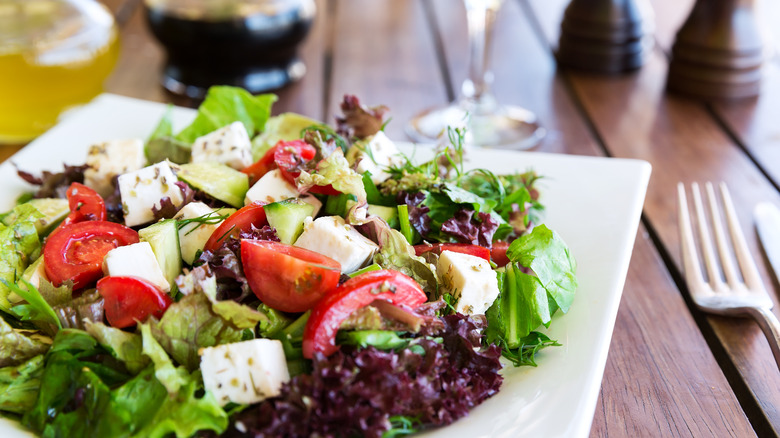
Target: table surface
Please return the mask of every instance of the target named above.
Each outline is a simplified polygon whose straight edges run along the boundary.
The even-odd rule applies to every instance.
[[[675,187],[678,182],[725,181],[730,187],[753,254],[760,262],[760,272],[775,301],[780,286],[768,270],[751,221],[752,206],[764,200],[780,204],[780,79],[777,56],[768,61],[761,97],[740,102],[705,104],[665,93],[665,79],[670,49],[676,31],[692,6],[693,0],[652,0],[656,15],[655,48],[641,71],[620,76],[602,76],[557,69],[555,57],[559,25],[567,0],[507,0],[497,20],[492,63],[495,76],[494,90],[503,103],[521,105],[535,111],[550,133],[536,151],[644,159],[652,164],[653,171],[615,329],[591,433],[595,436],[768,436],[780,434],[780,373],[762,332],[754,321],[706,315],[695,309],[681,275]],[[295,111],[320,120],[332,121],[344,93],[356,94],[366,103],[389,105],[393,120],[387,134],[402,139],[404,123],[419,110],[456,99],[468,63],[463,6],[455,0],[318,0],[318,18],[301,54],[309,70],[302,81],[281,91],[274,112]],[[170,101],[157,82],[164,57],[147,30],[139,0],[102,0],[114,11],[122,28],[123,49],[117,68],[105,85],[108,92],[156,101]],[[780,7],[766,1],[764,18],[780,18]],[[20,147],[0,147],[1,162]]]

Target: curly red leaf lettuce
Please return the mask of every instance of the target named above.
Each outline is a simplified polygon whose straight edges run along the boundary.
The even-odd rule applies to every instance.
[[[283,387],[281,395],[238,413],[226,435],[264,437],[355,436],[380,437],[393,426],[394,420],[400,417],[413,418],[418,427],[434,427],[451,423],[497,392],[502,382],[499,359],[501,352],[497,346],[474,349],[480,345],[484,320],[457,314],[444,317],[445,330],[441,336],[442,342],[427,338],[419,338],[409,347],[396,351],[380,351],[375,348],[355,349],[344,348],[330,357],[319,355],[314,358],[312,373],[295,377]]]

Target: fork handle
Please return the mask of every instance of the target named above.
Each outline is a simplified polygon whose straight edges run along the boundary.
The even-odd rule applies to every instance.
[[[761,307],[757,308],[750,308],[749,310],[754,319],[758,322],[768,341],[779,369],[780,369],[780,322],[771,309]]]

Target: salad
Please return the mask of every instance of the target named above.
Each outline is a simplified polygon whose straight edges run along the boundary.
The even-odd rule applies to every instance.
[[[545,225],[535,171],[497,176],[487,169],[465,170],[462,130],[452,129],[431,160],[421,162],[403,154],[384,133],[386,107],[363,107],[355,97],[346,95],[335,128],[293,113],[270,117],[274,95],[255,96],[233,87],[213,87],[190,125],[175,134],[169,111],[147,139],[115,139],[91,146],[83,166],[64,166],[62,172],[18,173],[36,187],[0,218],[0,412],[42,436],[350,436],[395,437],[452,423],[501,389],[503,366],[535,366],[539,350],[560,344],[543,333],[558,313],[567,313],[576,291],[575,262],[562,239]]]

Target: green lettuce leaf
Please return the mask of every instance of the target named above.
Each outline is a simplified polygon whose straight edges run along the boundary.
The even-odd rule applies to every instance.
[[[574,297],[577,286],[576,271],[576,263],[565,243],[558,234],[543,225],[538,225],[528,234],[524,235],[512,242],[507,251],[507,257],[512,261],[532,270],[541,285],[564,313],[568,312]]]
[[[366,204],[367,194],[363,182],[363,176],[355,172],[350,166],[342,151],[338,148],[326,158],[317,164],[315,171],[311,173],[304,171],[296,178],[296,184],[299,189],[306,189],[316,186],[325,186],[332,185],[334,189],[342,193],[356,195],[358,206]]]
[[[34,405],[23,418],[24,424],[47,437],[66,436],[131,437],[164,436],[172,433],[179,437],[189,437],[199,430],[211,430],[219,434],[227,428],[227,415],[209,394],[199,397],[202,384],[199,374],[183,374],[179,391],[170,397],[164,385],[155,378],[155,366],[147,366],[134,377],[123,372],[121,362],[117,362],[91,335],[79,330],[66,329],[59,332],[52,348],[46,357],[39,395]]]
[[[30,263],[38,256],[40,249],[40,242],[36,225],[39,213],[34,208],[26,213],[22,212],[13,223],[7,226],[0,224],[0,279],[10,283],[15,283]],[[0,284],[0,310],[8,312],[11,307],[8,297],[10,290],[5,284]],[[16,208],[23,208],[23,204]]]
[[[57,330],[62,329],[61,323],[51,306],[46,301],[35,286],[20,278],[21,285],[7,283],[5,280],[0,280],[1,283],[25,300],[26,304],[17,304],[10,311],[17,316],[23,321],[32,321],[42,329],[51,335],[55,334]]]
[[[137,374],[149,364],[149,358],[144,355],[142,339],[138,334],[128,332],[115,328],[107,326],[101,322],[85,321],[85,330],[96,339],[100,345],[108,351],[114,357],[124,363],[130,373]]]
[[[413,278],[433,300],[438,298],[438,284],[435,267],[425,261],[422,257],[416,256],[413,248],[399,231],[390,228],[386,226],[378,232],[380,248],[373,261],[384,269],[390,269],[399,271]]]
[[[15,329],[4,320],[0,318],[0,367],[10,366],[19,364],[30,358],[38,355],[47,351],[51,344],[51,339],[37,335],[33,332],[18,330]]]
[[[22,414],[32,408],[35,403],[40,386],[43,369],[44,359],[44,355],[37,355],[23,363],[13,367],[12,366],[0,368],[0,411],[10,412],[16,414]]]
[[[173,359],[191,371],[199,367],[199,357],[198,352],[200,348],[241,341],[245,326],[238,326],[222,316],[214,309],[210,300],[206,294],[201,292],[188,295],[171,305],[160,320],[152,318],[148,321],[152,335]]]
[[[199,398],[197,394],[202,388],[202,379],[198,370],[188,377],[188,381],[180,390],[176,397],[167,397],[164,401],[156,410],[156,414],[144,429],[140,430],[135,436],[141,437],[160,438],[166,437],[172,434],[179,438],[194,436],[196,432],[206,430],[214,431],[218,436],[228,428],[228,414],[222,409],[217,400],[211,393],[207,392]]]
[[[266,94],[255,96],[242,88],[225,86],[215,86],[210,88],[204,101],[200,106],[196,117],[192,124],[176,135],[175,139],[181,142],[192,144],[195,139],[236,121],[242,122],[251,138],[263,130],[270,115],[272,105],[278,98],[272,94]]]
[[[174,395],[178,393],[181,387],[187,383],[189,373],[182,367],[175,367],[167,353],[154,338],[148,324],[140,325],[143,342],[143,354],[154,362],[155,376],[165,387],[169,394]]]

